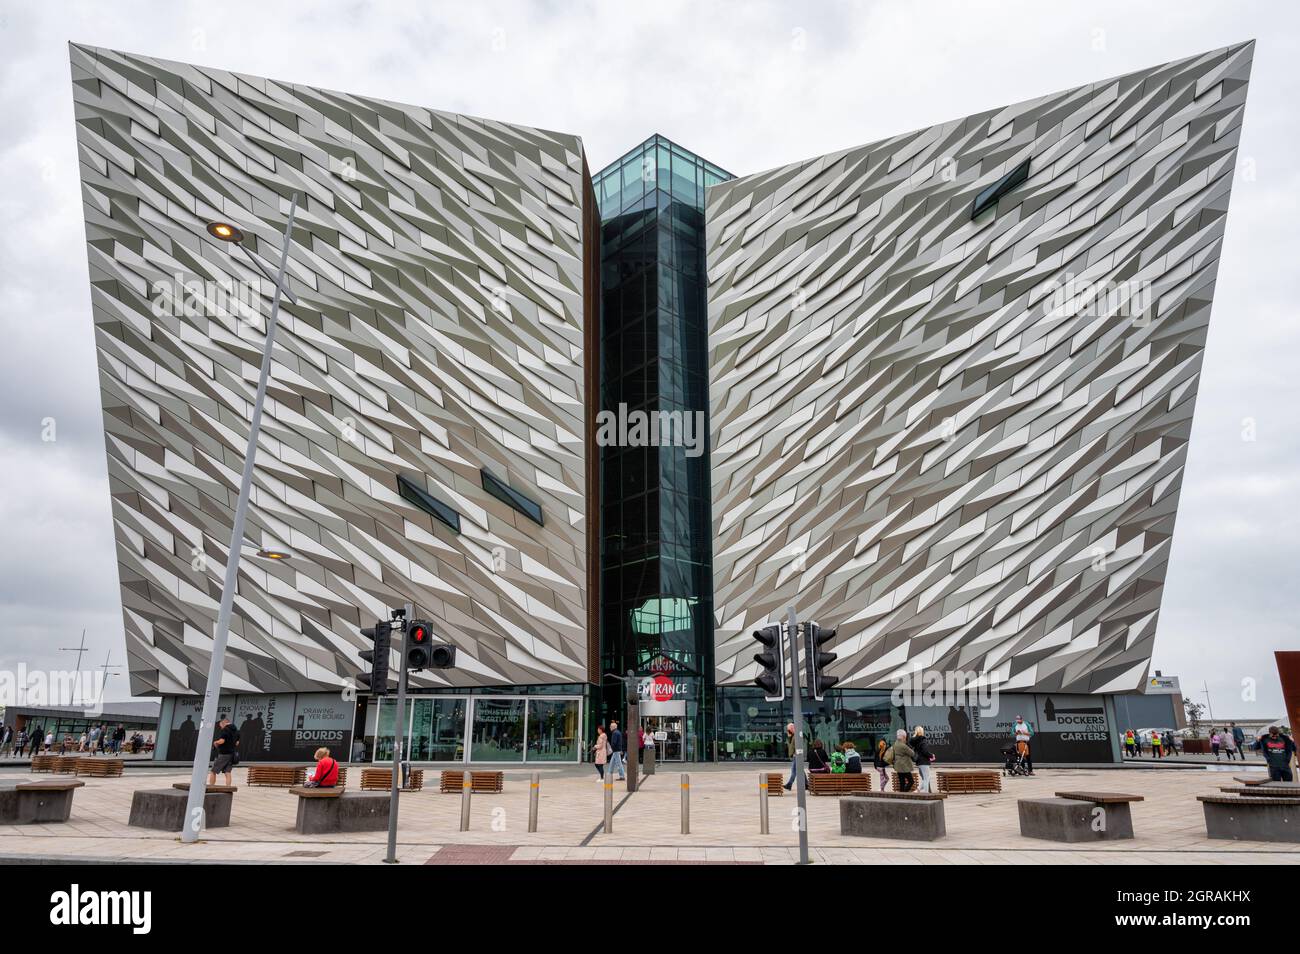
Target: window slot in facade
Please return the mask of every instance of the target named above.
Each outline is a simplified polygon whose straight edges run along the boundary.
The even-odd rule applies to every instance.
[[[481,472],[482,487],[495,497],[535,522],[539,525],[543,525],[543,510],[539,504],[509,486],[494,476],[484,468]]]
[[[982,212],[991,207],[995,206],[998,200],[1028,178],[1031,160],[1027,158],[999,180],[979,192],[975,198],[971,212],[971,219],[975,218]]]
[[[455,532],[460,533],[460,515],[448,505],[436,499],[407,477],[398,474],[397,480],[400,496],[415,506],[433,516]]]

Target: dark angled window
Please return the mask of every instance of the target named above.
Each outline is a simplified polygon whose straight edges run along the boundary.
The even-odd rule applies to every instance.
[[[540,505],[503,482],[484,469],[481,474],[483,488],[495,497],[540,525],[543,524],[543,511]]]
[[[411,480],[399,474],[397,480],[400,496],[418,508],[430,514],[456,532],[460,534],[460,515],[450,506],[435,498]]]
[[[975,198],[971,212],[971,219],[975,218],[982,212],[996,204],[998,200],[1028,178],[1030,166],[1030,159],[1026,159],[999,180],[979,192]]]

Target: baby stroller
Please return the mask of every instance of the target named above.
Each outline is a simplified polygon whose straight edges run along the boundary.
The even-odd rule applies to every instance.
[[[1031,773],[1026,763],[1028,752],[1028,747],[1026,743],[1010,743],[1002,748],[1001,752],[1005,758],[1003,774],[1013,776],[1027,776]]]

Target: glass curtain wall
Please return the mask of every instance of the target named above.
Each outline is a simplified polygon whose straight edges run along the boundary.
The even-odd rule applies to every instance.
[[[708,403],[706,286],[704,256],[704,201],[706,188],[731,178],[730,174],[662,137],[655,135],[593,178],[602,219],[601,409],[615,414],[621,425],[616,445],[601,445],[601,672],[670,677],[676,697],[659,706],[685,718],[684,756],[688,759],[711,759],[708,691],[712,670],[711,516],[708,455]],[[620,686],[605,684],[597,721],[618,717],[624,711]],[[636,441],[635,416],[658,419],[658,443],[653,429]]]
[[[580,760],[582,699],[541,694],[529,697],[496,695],[415,696],[407,699],[403,720],[407,758],[413,761],[452,762],[576,762]],[[372,702],[365,715],[365,740],[372,762],[391,761],[393,753],[396,699],[387,697]]]

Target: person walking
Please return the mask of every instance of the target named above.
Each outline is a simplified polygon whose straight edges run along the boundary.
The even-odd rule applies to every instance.
[[[217,773],[224,774],[224,785],[228,787],[232,784],[231,777],[238,747],[239,735],[228,716],[223,715],[218,720],[213,745],[214,757],[207,780],[207,785],[214,785]]]
[[[1158,759],[1162,758],[1162,744],[1160,734],[1158,730],[1153,729],[1151,732],[1151,739],[1152,759]]]
[[[596,739],[592,746],[595,766],[600,779],[604,781],[605,766],[610,754],[610,745],[603,726],[598,726]]]
[[[903,792],[908,792],[912,790],[915,752],[907,743],[907,732],[903,728],[896,731],[896,740],[894,744],[886,753],[885,761],[893,767],[898,783],[898,791]]]
[[[1220,751],[1222,738],[1218,730],[1214,729],[1211,733],[1210,738],[1210,744],[1213,755],[1215,756],[1216,762],[1220,760]]]
[[[795,782],[797,767],[797,760],[795,756],[795,727],[793,723],[788,723],[786,729],[786,742],[787,754],[791,761],[790,775],[783,788],[788,791],[792,789]]]
[[[1241,755],[1244,762],[1247,748],[1244,730],[1234,722],[1230,722],[1228,732],[1232,737],[1236,748]]]
[[[1255,748],[1261,751],[1268,768],[1270,782],[1292,782],[1294,778],[1291,763],[1296,754],[1296,745],[1290,736],[1282,734],[1278,726],[1274,725],[1269,727],[1266,735],[1257,738]]]
[[[880,778],[880,785],[881,791],[887,790],[889,778],[888,773],[888,764],[885,757],[888,749],[888,744],[885,739],[881,738],[878,741],[873,754],[873,766],[878,771]]]
[[[933,790],[931,784],[930,764],[934,761],[934,757],[928,747],[923,726],[919,725],[915,727],[913,735],[910,741],[910,746],[915,753],[916,767],[920,774],[919,792],[929,792]]]
[[[4,726],[0,731],[0,757],[4,757],[10,754],[12,750],[13,734],[12,727]]]
[[[1169,730],[1164,733],[1165,746],[1168,754],[1172,755],[1176,755],[1180,754],[1177,737],[1173,730]]]
[[[1230,732],[1221,733],[1220,739],[1222,748],[1226,755],[1229,761],[1232,761],[1238,753],[1234,738]],[[1244,753],[1242,757],[1244,761]]]
[[[625,738],[623,732],[619,729],[617,721],[610,721],[610,735],[609,739],[611,751],[609,767],[611,773],[617,772],[617,780],[625,780],[624,756],[625,750]]]

